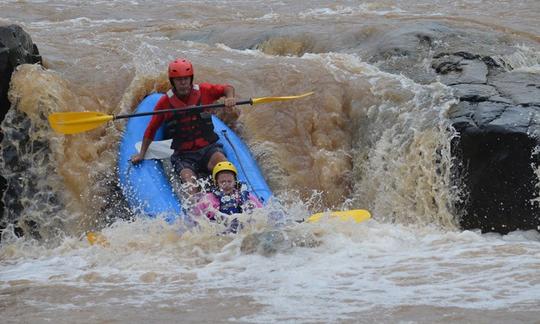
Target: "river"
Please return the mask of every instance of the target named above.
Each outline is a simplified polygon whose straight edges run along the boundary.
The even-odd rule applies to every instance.
[[[505,46],[489,43],[500,59],[517,67],[540,73],[539,4],[537,0],[415,1],[410,0],[358,1],[134,1],[0,1],[0,24],[20,24],[38,46],[46,68],[23,66],[13,75],[9,98],[15,104],[1,126],[25,170],[4,166],[2,175],[20,177],[19,206],[6,212],[29,230],[36,223],[38,233],[17,238],[12,224],[3,231],[0,246],[0,314],[2,323],[104,323],[108,322],[211,323],[239,322],[342,323],[536,323],[540,317],[540,234],[536,231],[518,231],[503,235],[461,230],[451,203],[460,195],[451,180],[450,140],[455,135],[444,114],[457,101],[449,88],[438,82],[420,84],[400,73],[385,71],[380,63],[370,59],[380,35],[414,24],[435,23],[493,36]],[[45,117],[54,112],[87,110],[111,114],[130,114],[144,95],[167,90],[166,64],[179,56],[194,62],[195,82],[231,83],[239,98],[291,95],[314,91],[314,96],[297,101],[238,108],[240,115],[231,117],[230,123],[250,147],[274,193],[280,197],[289,219],[300,219],[324,209],[369,208],[374,219],[358,224],[329,221],[291,226],[284,231],[285,239],[272,251],[245,252],[243,246],[251,235],[268,229],[262,219],[276,206],[267,206],[253,217],[262,220],[235,236],[218,236],[212,226],[181,234],[175,226],[141,217],[132,222],[118,191],[115,172],[116,152],[125,122],[119,121],[79,135],[67,136],[52,132]],[[90,246],[84,238],[85,231],[101,229],[110,244]],[[28,142],[16,126],[23,120],[31,124]],[[419,62],[419,67],[429,69],[429,57]]]

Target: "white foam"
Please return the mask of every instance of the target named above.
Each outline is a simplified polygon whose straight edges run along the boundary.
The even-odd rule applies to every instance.
[[[36,259],[21,258],[1,263],[0,279],[5,290],[16,280],[28,280],[35,286],[59,283],[66,286],[89,287],[93,289],[130,292],[120,300],[116,294],[98,299],[97,304],[142,305],[146,302],[192,301],[206,294],[209,289],[218,289],[220,296],[251,298],[257,303],[265,306],[261,312],[244,320],[251,321],[278,321],[290,318],[304,318],[323,321],[345,320],[350,313],[373,309],[377,307],[396,307],[403,304],[482,309],[493,309],[513,307],[517,310],[538,298],[540,267],[540,236],[531,232],[517,232],[506,236],[484,235],[469,231],[460,232],[442,231],[432,227],[410,227],[379,223],[373,220],[359,224],[324,221],[316,224],[299,226],[287,235],[306,233],[316,234],[321,243],[318,247],[291,247],[269,257],[256,254],[245,255],[240,252],[240,246],[247,233],[229,237],[219,237],[206,232],[187,233],[181,238],[175,230],[162,222],[149,220],[130,223],[119,222],[104,232],[110,243],[109,247],[89,246],[83,241],[78,243],[72,240]],[[73,307],[68,304],[57,307]]]
[[[303,11],[298,14],[299,17],[303,19],[308,18],[321,18],[337,16],[350,16],[362,14],[385,15],[391,13],[404,13],[405,11],[401,9],[396,7],[392,7],[386,10],[372,9],[373,6],[367,4],[363,4],[358,6],[343,6],[339,5],[334,8],[323,7],[321,8],[314,8]]]

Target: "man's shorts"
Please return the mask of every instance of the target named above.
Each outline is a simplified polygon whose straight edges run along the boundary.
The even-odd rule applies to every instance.
[[[222,144],[215,142],[205,147],[195,151],[181,152],[175,152],[171,157],[171,162],[174,168],[175,173],[179,174],[181,170],[185,169],[189,169],[195,172],[199,177],[211,173],[208,169],[208,164],[211,157],[214,153],[219,152],[224,153]]]

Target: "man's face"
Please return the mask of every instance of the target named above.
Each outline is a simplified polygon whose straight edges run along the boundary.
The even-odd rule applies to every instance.
[[[235,176],[232,172],[228,171],[223,171],[218,174],[216,179],[217,181],[218,187],[226,194],[231,194],[234,190],[236,182]]]
[[[191,77],[177,77],[172,79],[173,84],[176,91],[176,94],[181,97],[184,97],[189,95],[191,90]]]

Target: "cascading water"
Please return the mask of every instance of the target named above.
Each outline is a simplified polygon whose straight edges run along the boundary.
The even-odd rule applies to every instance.
[[[0,165],[8,186],[0,255],[0,300],[3,322],[39,322],[48,319],[58,322],[132,321],[187,322],[400,322],[534,322],[539,316],[539,235],[535,230],[501,235],[459,230],[459,215],[453,204],[464,196],[454,173],[450,145],[456,135],[446,115],[457,100],[452,90],[436,80],[422,83],[409,76],[413,71],[429,81],[433,53],[421,52],[412,65],[404,67],[402,55],[415,56],[414,47],[384,47],[384,36],[416,23],[426,30],[417,37],[423,42],[436,42],[436,33],[448,33],[447,41],[472,35],[469,43],[510,68],[538,73],[537,1],[481,2],[384,2],[358,4],[354,1],[160,1],[152,5],[131,1],[25,1],[0,1],[1,22],[21,24],[39,47],[46,67],[21,65],[12,77],[9,96],[12,106],[2,125]],[[224,117],[251,149],[281,205],[270,205],[250,215],[250,224],[237,236],[216,235],[220,226],[205,222],[196,230],[182,232],[162,220],[149,220],[128,210],[116,185],[116,153],[125,123],[114,121],[92,131],[68,136],[52,132],[46,118],[51,112],[96,111],[108,114],[129,114],[148,93],[167,91],[169,84],[164,70],[170,60],[185,56],[194,62],[196,82],[232,83],[239,98],[290,95],[314,91],[315,95],[298,101],[239,108],[238,115]],[[293,224],[281,229],[272,228],[265,220],[274,210],[285,211],[290,221],[326,209],[367,208],[374,219],[360,224],[326,221],[314,224]],[[89,246],[83,233],[100,229],[109,244]],[[258,241],[272,236],[274,245]],[[481,43],[484,36],[495,45]],[[29,235],[16,236],[20,229]]]

